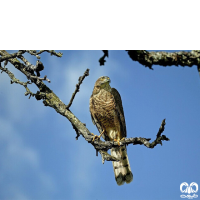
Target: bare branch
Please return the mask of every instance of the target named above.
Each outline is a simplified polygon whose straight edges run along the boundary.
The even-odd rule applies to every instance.
[[[79,81],[77,85],[76,83],[76,88],[73,94],[72,95],[72,96],[69,103],[66,107],[68,110],[70,106],[71,106],[77,92],[79,92],[80,85],[81,85],[83,81],[86,76],[89,76],[89,69],[85,69],[87,70],[85,71],[83,76],[80,76],[78,81]]]
[[[36,50],[25,50],[32,55],[38,55],[46,51],[47,50],[41,50],[37,52]]]
[[[149,148],[154,148],[157,144],[161,144],[162,146],[162,141],[166,141],[170,140],[164,135],[161,135],[164,130],[165,123],[164,119],[159,130],[157,134],[157,138],[151,143],[150,144],[150,139],[146,138],[125,138],[124,140],[120,141],[120,145],[118,145],[118,143],[114,141],[106,141],[104,142],[100,140],[93,140],[94,135],[86,128],[85,124],[80,121],[68,108],[69,108],[71,104],[70,103],[67,107],[56,95],[56,94],[41,81],[35,81],[39,79],[38,78],[38,77],[35,79],[33,79],[35,84],[39,89],[39,91],[34,95],[37,100],[41,100],[42,99],[45,106],[47,106],[51,107],[57,111],[55,112],[57,112],[65,117],[70,121],[76,132],[78,138],[78,135],[82,135],[88,143],[91,143],[94,147],[102,156],[102,161],[103,163],[106,159],[108,161],[117,160],[116,158],[108,154],[107,151],[108,150],[114,147],[117,147],[130,144],[136,145],[137,144],[142,144]],[[16,58],[11,58],[7,60],[12,64],[19,70],[28,77],[30,76],[30,73],[27,68],[24,64],[19,62]],[[84,78],[89,75],[89,69],[87,69],[83,76],[79,78],[79,83],[74,92],[70,101],[72,103],[73,100]],[[5,51],[0,51],[0,55],[5,56],[10,55]]]
[[[36,79],[37,83],[39,81],[45,80],[49,82],[49,83],[52,81],[50,81],[45,74],[44,78],[39,78],[41,77],[31,75],[27,75],[27,78],[30,79]]]
[[[58,57],[62,57],[63,54],[60,52],[58,52],[58,53],[53,50],[44,50],[47,52],[51,54],[52,55],[54,55]]]
[[[79,130],[72,124],[73,129],[76,131],[77,136],[75,137],[77,141],[80,135]]]
[[[46,51],[47,50],[41,50],[38,52],[35,50],[26,50],[26,52],[32,55],[36,56]],[[38,57],[37,56],[37,58],[38,58]],[[39,59],[40,59],[40,58],[39,57]]]
[[[0,62],[5,61],[3,60],[7,60],[11,58],[15,58],[25,53],[27,51],[23,50],[19,50],[18,52],[12,54],[8,54],[4,56],[0,57]]]
[[[49,53],[52,55],[54,55],[58,57],[62,57],[63,54],[60,52],[58,52],[58,53],[53,50],[41,50],[38,52],[35,50],[26,50],[26,52],[28,52],[30,54],[35,56],[39,59],[40,59],[40,55],[39,57],[38,55],[44,52],[48,52]]]
[[[32,96],[36,95],[35,94],[31,92],[29,88],[26,86],[29,84],[31,84],[30,81],[24,82],[22,82],[14,76],[14,74],[8,70],[8,69],[4,67],[4,69],[1,65],[1,62],[0,64],[0,69],[3,71],[0,73],[4,72],[8,74],[8,75],[11,79],[11,84],[15,83],[18,84],[23,85],[25,88],[26,89],[25,96],[30,95],[29,98]]]
[[[194,65],[200,66],[200,51],[198,50],[194,50],[190,52],[187,52],[183,51],[171,53],[165,52],[151,52],[143,50],[128,50],[128,53],[130,57],[132,60],[137,61],[141,64],[147,67],[149,67],[149,69],[153,69],[152,66],[153,65],[170,66],[174,65],[177,66],[179,65],[183,67],[186,66],[191,67]]]
[[[104,54],[99,60],[100,66],[103,65],[104,65],[105,61],[106,63],[105,57],[108,57],[108,50],[102,50]]]
[[[102,162],[104,165],[105,160],[110,161],[120,161],[120,160],[113,156],[112,156],[105,151],[99,150],[100,153],[102,157]]]
[[[164,130],[165,126],[166,122],[165,124],[165,120],[164,118],[159,129],[158,133],[157,134],[157,138],[160,137]]]

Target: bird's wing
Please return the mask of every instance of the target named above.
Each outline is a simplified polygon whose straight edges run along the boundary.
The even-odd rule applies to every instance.
[[[118,91],[114,88],[112,88],[111,92],[114,97],[116,105],[116,109],[117,111],[120,124],[122,135],[123,133],[123,137],[126,137],[127,136],[126,127],[125,119],[124,114],[122,103],[121,97]]]

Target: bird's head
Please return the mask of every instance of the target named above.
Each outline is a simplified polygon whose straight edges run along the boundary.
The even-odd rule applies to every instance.
[[[109,84],[111,81],[109,77],[107,76],[103,76],[99,78],[98,78],[95,84],[96,87],[104,88],[109,85]]]
[[[94,87],[93,94],[97,94],[101,89],[110,90],[111,88],[109,84],[111,81],[109,77],[107,76],[103,76],[99,78],[98,78],[96,82]]]

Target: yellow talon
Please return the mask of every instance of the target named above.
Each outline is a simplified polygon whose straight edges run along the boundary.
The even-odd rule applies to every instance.
[[[98,141],[104,132],[104,129],[101,134],[99,136],[95,135],[92,133],[94,136],[94,137],[92,141],[93,143],[96,137],[97,139],[98,137]]]
[[[120,139],[114,139],[114,141],[116,141],[120,147]]]
[[[125,139],[125,137],[121,138],[123,139],[114,139],[115,143],[116,141],[120,147],[120,141],[126,140]]]
[[[95,139],[96,138],[100,139],[98,135],[94,135],[93,139],[92,140],[93,143]]]

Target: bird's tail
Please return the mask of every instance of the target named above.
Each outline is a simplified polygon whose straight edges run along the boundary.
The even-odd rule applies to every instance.
[[[133,174],[132,174],[128,158],[126,148],[125,146],[121,146],[123,147],[112,148],[111,151],[111,155],[115,157],[120,159],[121,160],[117,162],[115,161],[111,162],[113,163],[113,167],[116,181],[118,185],[121,185],[125,183],[123,182],[130,183],[133,179]]]

